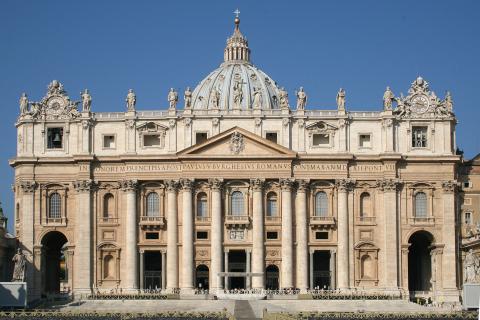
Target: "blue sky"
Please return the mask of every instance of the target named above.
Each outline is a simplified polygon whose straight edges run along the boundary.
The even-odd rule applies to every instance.
[[[31,100],[41,100],[48,84],[53,79],[61,80],[72,99],[78,99],[80,90],[88,88],[93,96],[92,111],[124,111],[124,97],[130,87],[136,89],[138,109],[166,109],[168,88],[173,87],[183,90],[187,86],[193,87],[222,62],[225,40],[233,31],[233,11],[238,7],[241,12],[241,30],[248,37],[254,63],[289,91],[291,98],[296,87],[303,86],[309,95],[309,108],[334,109],[336,92],[340,86],[347,90],[347,110],[380,110],[384,89],[388,84],[397,95],[408,90],[410,83],[420,74],[430,83],[430,88],[443,98],[445,91],[451,90],[455,104],[454,109],[458,119],[457,142],[468,159],[480,151],[480,143],[475,131],[480,109],[476,102],[480,86],[480,1],[375,1],[371,0],[333,1],[226,0],[216,1],[133,1],[93,0],[71,1],[1,0],[0,5],[0,101],[1,105],[0,132],[0,200],[9,217],[13,211],[13,195],[10,187],[13,182],[13,172],[7,161],[15,155],[16,131],[14,125],[18,112],[18,98],[24,90]]]

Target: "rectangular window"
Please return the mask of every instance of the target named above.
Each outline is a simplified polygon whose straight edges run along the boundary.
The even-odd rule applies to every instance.
[[[144,135],[143,140],[144,144],[143,142],[144,147],[156,147],[160,146],[161,142],[160,139],[160,135]]]
[[[115,136],[113,135],[104,135],[103,140],[103,148],[108,149],[115,149]]]
[[[360,135],[359,136],[359,146],[362,148],[371,148],[371,138],[370,134],[362,134]]]
[[[328,232],[323,231],[319,231],[315,233],[315,236],[316,240],[328,240]]]
[[[471,212],[465,212],[465,223],[466,225],[470,225],[471,223]]]
[[[50,149],[59,149],[63,148],[63,128],[59,127],[61,128],[48,128],[47,131],[47,148]]]
[[[208,136],[207,138],[207,133],[205,132],[197,132],[196,135],[196,144],[199,144],[207,140]]]
[[[266,236],[267,240],[277,240],[278,238],[278,232],[274,232],[271,231],[267,232]]]
[[[472,188],[472,184],[471,181],[467,181],[463,182],[463,188]]]
[[[275,132],[267,132],[265,136],[266,139],[272,142],[277,143],[277,133]]]
[[[208,238],[208,232],[206,231],[198,231],[197,230],[196,235],[197,240],[207,240]]]
[[[312,138],[312,142],[313,146],[328,146],[330,143],[330,135],[328,134],[313,134]]]
[[[412,147],[417,148],[426,148],[427,146],[427,127],[413,127],[412,130]]]
[[[159,233],[157,232],[146,232],[145,237],[148,240],[154,240],[159,239]]]

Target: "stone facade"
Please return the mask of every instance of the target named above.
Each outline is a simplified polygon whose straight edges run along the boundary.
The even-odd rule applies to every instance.
[[[430,90],[427,81],[419,77],[411,84],[408,96],[395,97],[388,88],[381,111],[346,111],[344,90],[337,96],[338,106],[332,110],[303,109],[308,98],[302,88],[297,94],[296,108],[290,108],[287,92],[268,76],[250,63],[250,50],[235,18],[235,32],[228,40],[224,55],[225,61],[193,90],[186,89],[184,109],[177,108],[178,94],[172,89],[168,96],[169,108],[165,111],[138,111],[133,90],[127,95],[125,112],[92,112],[96,105],[86,90],[82,95],[82,111],[68,96],[60,82],[53,81],[41,102],[20,101],[21,113],[17,123],[17,156],[9,162],[15,171],[16,231],[32,267],[27,275],[33,300],[48,289],[44,281],[53,275],[46,268],[54,252],[60,252],[65,274],[61,280],[62,286],[77,293],[120,288],[125,291],[156,287],[169,291],[191,292],[196,287],[208,288],[212,291],[225,288],[298,288],[303,291],[318,288],[337,289],[347,292],[356,289],[395,294],[427,295],[445,302],[456,302],[459,298],[459,278],[456,219],[456,167],[461,158],[455,152],[455,120],[450,94],[442,101]]]

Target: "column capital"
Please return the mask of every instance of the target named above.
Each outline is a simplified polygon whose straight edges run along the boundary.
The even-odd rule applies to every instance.
[[[459,185],[459,183],[455,180],[449,180],[447,181],[443,181],[442,184],[442,188],[444,193],[451,193],[455,192],[455,191]]]
[[[85,179],[87,180],[78,180],[73,182],[73,186],[77,193],[85,192],[90,192],[94,186],[94,181],[90,179]]]
[[[25,181],[21,181],[19,184],[21,188],[23,193],[33,193],[38,185],[35,181],[29,181],[23,180]]]
[[[279,181],[282,191],[291,191],[292,188],[294,184],[294,179],[290,178],[280,178]]]
[[[295,181],[296,183],[297,192],[306,192],[309,187],[309,181],[307,180],[300,179]]]
[[[382,179],[384,180],[379,180],[376,182],[376,186],[384,192],[396,192],[398,188],[402,183],[399,179]]]
[[[335,184],[338,190],[338,191],[345,192],[349,191],[349,190],[353,189],[356,183],[356,180],[347,178],[345,179],[340,179],[336,180]]]
[[[211,189],[212,190],[217,191],[221,191],[223,187],[224,183],[223,179],[213,178],[211,179],[209,179],[208,182]]]
[[[182,178],[179,182],[181,186],[182,190],[187,191],[191,191],[193,189],[194,185],[194,179]]]
[[[126,192],[136,191],[136,190],[138,186],[138,181],[136,180],[124,180],[120,182],[120,186],[123,191]]]
[[[263,179],[258,178],[254,179],[251,179],[250,182],[250,186],[252,187],[253,191],[262,191],[265,184],[265,180]]]
[[[179,184],[178,180],[165,180],[165,182],[164,182],[166,186],[167,192],[176,192],[179,186]]]

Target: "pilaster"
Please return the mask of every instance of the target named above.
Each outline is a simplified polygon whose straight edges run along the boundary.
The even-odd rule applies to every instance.
[[[223,181],[219,179],[210,179],[209,183],[211,191],[211,199],[212,203],[211,210],[211,262],[210,285],[210,289],[214,292],[222,288],[221,279],[218,274],[222,271],[223,236],[221,195],[223,185]]]
[[[193,259],[194,252],[193,247],[193,209],[192,198],[193,180],[189,179],[181,179],[180,181],[182,189],[182,208],[183,212],[182,233],[182,284],[181,288],[183,293],[193,293],[194,284],[193,279],[194,262]]]
[[[263,203],[263,195],[264,179],[252,179],[250,183],[253,193],[253,235],[252,242],[253,240],[252,251],[252,273],[264,273],[265,268],[264,261],[265,250],[264,247],[264,226]],[[252,285],[253,289],[264,289],[265,285],[264,274],[263,276],[252,277]]]
[[[282,235],[281,239],[282,243],[282,267],[281,269],[282,275],[281,277],[282,281],[281,288],[294,288],[293,281],[293,239],[292,204],[292,194],[291,194],[293,182],[291,179],[280,179],[281,191],[282,195],[281,198],[282,204]]]
[[[174,180],[167,180],[165,182],[167,193],[167,290],[174,291],[179,288],[178,273],[178,233],[177,200],[178,181]]]
[[[297,189],[295,202],[296,224],[296,241],[297,245],[296,250],[296,279],[297,283],[296,285],[301,291],[305,292],[309,286],[308,281],[308,233],[307,210],[307,191],[308,185],[306,180],[297,180]]]

